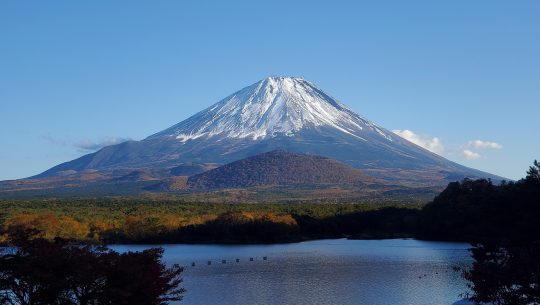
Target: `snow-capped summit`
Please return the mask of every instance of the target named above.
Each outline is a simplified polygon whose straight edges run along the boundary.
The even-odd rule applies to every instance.
[[[367,131],[377,133],[391,142],[392,138],[391,133],[358,115],[341,103],[337,101],[308,81],[295,77],[281,77],[271,76],[236,92],[217,103],[184,121],[148,138],[173,137],[183,142],[204,137],[248,138],[254,140],[260,140],[281,135],[292,136],[302,129],[322,127],[329,127],[358,138],[365,141],[363,134]]]

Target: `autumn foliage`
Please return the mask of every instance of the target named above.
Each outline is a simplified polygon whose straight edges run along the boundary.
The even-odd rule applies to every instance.
[[[52,240],[58,237],[67,240],[96,244],[103,243],[173,243],[190,242],[249,243],[291,242],[319,238],[333,238],[347,236],[395,236],[413,236],[412,226],[419,211],[414,205],[407,208],[365,204],[305,204],[297,205],[277,204],[273,205],[259,204],[190,204],[171,202],[146,202],[142,203],[134,201],[108,202],[104,199],[100,204],[90,201],[79,201],[11,202],[4,204],[9,214],[0,215],[0,241],[5,243],[10,231],[19,230],[32,230],[40,233],[36,237]]]
[[[166,267],[161,261],[163,250],[158,248],[137,252],[118,253],[102,246],[84,246],[70,244],[60,239],[50,241],[36,236],[37,231],[17,231],[10,234],[10,248],[5,248],[0,257],[0,304],[21,305],[123,305],[162,305],[181,300],[184,289],[180,287],[182,268],[178,266]]]
[[[37,215],[21,214],[23,215],[16,215],[8,219],[5,224],[8,232],[19,231],[29,229],[38,232],[38,237],[50,240],[57,237],[67,239],[73,239],[82,240],[87,238],[90,231],[88,224],[82,223],[70,217],[66,216],[59,218],[51,214]]]

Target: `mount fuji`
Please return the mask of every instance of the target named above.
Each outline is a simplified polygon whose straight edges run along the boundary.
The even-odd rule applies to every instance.
[[[440,185],[467,177],[500,180],[497,176],[459,165],[414,144],[359,115],[305,79],[292,77],[268,77],[234,93],[208,108],[173,126],[139,141],[130,141],[105,147],[95,152],[56,166],[32,178],[66,177],[94,173],[116,178],[128,175],[134,176],[133,171],[142,171],[160,179],[175,176],[188,176],[238,160],[274,150],[283,150],[288,152],[322,156],[343,162],[379,180],[410,186],[421,186]]]

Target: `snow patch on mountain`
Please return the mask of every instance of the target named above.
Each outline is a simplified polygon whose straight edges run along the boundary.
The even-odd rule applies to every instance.
[[[363,118],[310,83],[302,78],[288,77],[268,77],[229,96],[219,102],[189,118],[148,138],[171,137],[183,142],[204,137],[250,138],[248,139],[259,140],[280,135],[293,136],[302,129],[324,127],[329,127],[367,142],[364,136],[366,132],[375,133],[392,142],[392,133]]]

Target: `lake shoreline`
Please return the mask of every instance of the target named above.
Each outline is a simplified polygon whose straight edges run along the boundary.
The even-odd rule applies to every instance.
[[[147,245],[154,246],[163,246],[184,245],[188,246],[192,245],[194,246],[198,245],[215,246],[247,246],[282,245],[329,240],[331,241],[336,240],[365,241],[405,240],[412,240],[426,242],[460,243],[470,243],[462,240],[436,240],[419,238],[412,235],[404,235],[396,234],[391,236],[389,235],[382,235],[378,236],[369,234],[370,235],[354,236],[322,236],[319,238],[313,238],[293,240],[286,240],[270,242],[246,242],[224,241],[211,241],[177,242],[130,242],[102,243],[107,246],[118,245],[134,245],[143,246]]]
[[[323,235],[315,237],[311,237],[288,239],[270,241],[258,241],[254,240],[242,241],[232,239],[228,240],[200,240],[178,241],[151,240],[137,241],[132,241],[128,240],[124,241],[106,242],[97,242],[93,240],[85,241],[73,241],[74,244],[99,245],[109,246],[112,245],[155,245],[159,246],[172,245],[217,245],[232,246],[236,245],[240,246],[245,245],[272,245],[291,244],[315,241],[328,240],[356,240],[360,241],[381,240],[412,240],[432,242],[437,242],[468,243],[468,241],[464,240],[431,239],[419,238],[413,234],[401,233],[381,233],[379,234],[371,232],[369,233],[365,233],[350,235]],[[9,243],[0,243],[0,247],[9,247]]]

